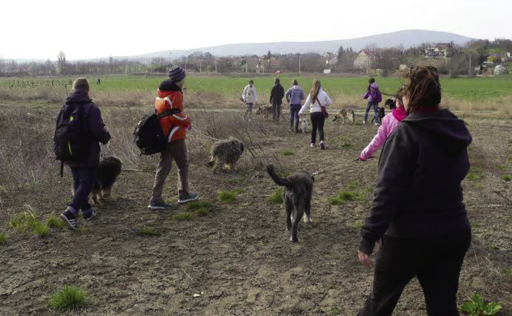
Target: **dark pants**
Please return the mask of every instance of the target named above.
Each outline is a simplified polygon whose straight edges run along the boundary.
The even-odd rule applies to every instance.
[[[323,113],[321,112],[313,112],[315,113],[311,113],[312,131],[311,136],[311,143],[316,143],[316,137],[317,131],[318,129],[320,140],[320,141],[324,141],[324,129],[323,131],[325,121],[325,117]]]
[[[374,111],[374,122],[380,124],[381,124],[380,120],[378,102],[376,101],[369,101],[365,112],[364,121],[367,122],[369,112],[372,107]]]
[[[381,248],[377,255],[375,269],[373,288],[371,295],[366,302],[364,308],[358,315],[362,316],[373,315],[391,315],[400,297],[403,290],[413,277],[417,277],[423,290],[426,302],[427,314],[431,316],[441,315],[445,316],[458,315],[456,300],[459,282],[459,275],[465,254],[469,247],[471,240],[471,232],[467,230],[458,232],[433,236],[412,238],[408,239],[402,238],[384,237]]]
[[[299,125],[299,112],[301,108],[301,105],[299,104],[291,104],[290,107],[290,129],[296,128],[295,129],[295,131],[298,131]]]
[[[274,121],[278,121],[280,120],[281,112],[281,107],[282,103],[278,102],[273,102],[272,106],[273,118]]]
[[[76,213],[80,210],[82,210],[82,213],[88,213],[93,209],[89,203],[89,195],[93,188],[95,182],[97,178],[97,167],[71,167],[73,178],[73,189],[74,193],[71,201],[70,206],[74,211],[76,217]]]

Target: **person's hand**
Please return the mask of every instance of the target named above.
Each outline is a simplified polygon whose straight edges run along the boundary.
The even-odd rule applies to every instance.
[[[358,156],[359,161],[366,161],[366,159],[363,159],[365,158],[360,155],[359,158]]]
[[[358,252],[358,257],[360,262],[369,268],[372,268],[372,263],[369,255],[363,252],[359,251]]]

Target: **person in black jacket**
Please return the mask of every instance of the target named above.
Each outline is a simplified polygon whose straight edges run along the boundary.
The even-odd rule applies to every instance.
[[[84,141],[84,154],[79,160],[66,162],[72,171],[73,179],[73,196],[69,205],[61,215],[61,217],[68,225],[72,229],[78,229],[77,221],[78,211],[81,210],[83,219],[88,220],[96,215],[88,200],[90,194],[97,177],[97,171],[100,160],[100,147],[99,143],[107,144],[111,137],[103,121],[100,110],[97,105],[93,103],[89,96],[89,81],[85,78],[77,78],[73,83],[73,90],[66,100],[66,104],[75,104],[82,107],[84,127],[83,133]]]
[[[463,121],[447,110],[440,109],[441,91],[437,70],[433,67],[414,67],[408,73],[401,97],[408,114],[385,144],[379,162],[379,171],[371,213],[361,229],[361,237],[358,256],[360,261],[368,267],[372,266],[370,256],[376,244],[381,244],[376,260],[373,289],[360,315],[391,315],[404,288],[412,278],[417,277],[424,292],[428,315],[458,315],[456,300],[460,270],[471,240],[471,229],[463,199],[461,184],[469,169],[467,148],[473,140]]]
[[[281,114],[281,110],[282,100],[285,94],[283,86],[280,84],[280,80],[279,78],[275,78],[275,84],[271,91],[270,98],[270,102],[272,105],[273,119],[275,122],[279,122]]]

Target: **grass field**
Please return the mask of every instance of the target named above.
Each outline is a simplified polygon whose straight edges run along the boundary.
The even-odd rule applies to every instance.
[[[444,101],[454,104],[459,101],[463,103],[485,103],[494,102],[506,104],[512,99],[512,76],[504,76],[489,78],[442,78]],[[187,80],[187,92],[193,97],[188,101],[196,101],[201,104],[215,103],[222,100],[227,106],[237,103],[243,89],[247,82],[249,77],[202,76],[190,75]],[[315,77],[321,79],[324,87],[339,105],[353,105],[358,102],[362,104],[360,97],[366,89],[368,77],[339,77],[319,75],[310,75],[295,77],[281,75],[280,79],[285,88],[291,86],[292,79],[298,79],[301,86],[308,92]],[[159,84],[166,77],[148,76],[126,76],[117,75],[103,77],[100,85],[94,84],[96,77],[90,76],[91,83],[93,83],[92,94],[100,97],[111,96],[118,94],[144,96],[149,102]],[[42,95],[64,96],[66,92],[62,84],[66,84],[66,88],[70,88],[69,83],[73,78],[62,78],[56,79],[61,85],[57,87],[39,86],[37,85],[47,83],[52,79],[39,78],[33,79],[2,78],[0,82],[0,96],[12,94],[21,95],[35,93],[30,90],[43,90]],[[273,84],[273,76],[253,78],[260,97],[260,102],[266,103],[269,92]],[[393,77],[376,78],[382,92],[392,94],[401,86],[401,79]],[[35,89],[31,85],[31,81],[35,81]]]

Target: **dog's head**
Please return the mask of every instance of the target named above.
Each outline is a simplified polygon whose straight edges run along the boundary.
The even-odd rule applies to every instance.
[[[118,175],[121,173],[122,164],[121,160],[115,157],[111,156],[104,158],[100,163],[101,166],[110,170],[114,171],[115,174]]]

